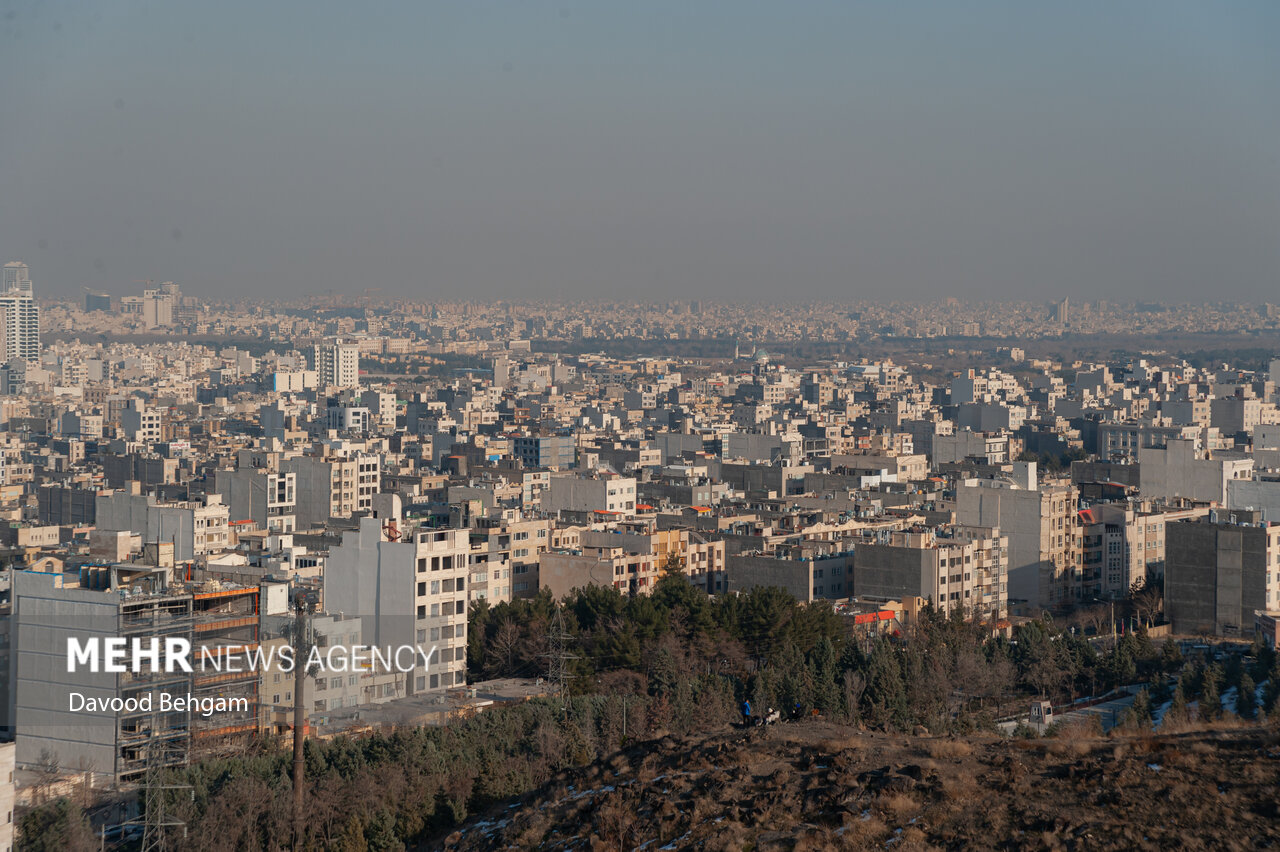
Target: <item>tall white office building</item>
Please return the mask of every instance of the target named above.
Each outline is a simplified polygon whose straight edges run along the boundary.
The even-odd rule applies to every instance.
[[[3,285],[0,292],[0,351],[5,362],[17,359],[32,361],[38,360],[40,356],[40,332],[39,309],[33,297],[33,290],[27,265],[20,262],[9,262],[3,268]]]
[[[359,344],[339,339],[329,339],[313,346],[313,366],[317,374],[319,387],[355,388],[359,386]]]

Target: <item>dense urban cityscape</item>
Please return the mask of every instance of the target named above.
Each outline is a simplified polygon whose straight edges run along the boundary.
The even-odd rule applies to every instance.
[[[1280,849],[1280,69],[1280,4],[1273,0],[1032,3],[613,3],[0,1],[0,817],[0,852],[491,852],[723,852]]]
[[[1236,362],[1160,346],[1169,329],[1216,352],[1228,335],[1253,335],[1251,350],[1279,352],[1275,306],[1048,304],[847,305],[384,303],[374,291],[283,303],[209,304],[169,281],[126,296],[87,290],[77,303],[41,299],[37,271],[15,261],[4,265],[1,486],[4,502],[3,708],[18,801],[46,820],[49,800],[78,796],[104,843],[166,836],[147,793],[158,776],[303,737],[336,744],[398,730],[460,727],[520,704],[623,700],[619,718],[595,708],[598,747],[679,727],[672,708],[696,699],[705,723],[772,722],[774,706],[883,730],[1120,731],[1173,718],[1270,717],[1276,713],[1276,651],[1280,612],[1280,357]],[[134,640],[197,643],[204,663],[188,672],[135,656],[124,676],[73,665],[69,641],[119,634]],[[448,807],[394,829],[395,844],[444,837],[480,848],[504,835],[490,822],[464,828],[492,794],[459,792],[440,781]],[[913,656],[944,630],[961,630],[979,656],[928,676],[951,685],[927,697],[905,669],[895,687],[876,677],[882,654]],[[291,829],[283,828],[237,828],[232,846],[283,843]],[[545,754],[518,793],[583,758]],[[368,654],[337,666],[332,653],[404,647],[411,663]],[[1025,657],[1033,633],[1071,646]],[[1113,358],[1068,360],[1053,349],[1111,351]],[[214,818],[177,804],[183,826]],[[356,818],[367,840],[388,826]],[[313,642],[311,667],[282,664],[307,650]],[[898,343],[891,358],[865,354]]]

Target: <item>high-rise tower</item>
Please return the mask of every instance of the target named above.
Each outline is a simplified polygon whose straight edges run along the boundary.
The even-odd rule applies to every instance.
[[[6,362],[16,359],[31,361],[38,360],[40,356],[40,334],[39,309],[33,298],[33,290],[27,265],[20,262],[9,262],[3,268],[3,278],[0,290],[0,352]]]

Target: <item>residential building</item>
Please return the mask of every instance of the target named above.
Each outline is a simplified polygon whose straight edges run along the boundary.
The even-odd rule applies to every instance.
[[[359,344],[337,338],[313,345],[311,367],[317,374],[318,385],[322,388],[355,388],[359,386]]]
[[[957,488],[956,519],[960,525],[997,528],[1009,541],[1008,574],[1008,598],[1010,609],[1068,606],[1079,602],[1082,591],[1082,570],[1079,523],[1077,519],[1078,491],[1074,486],[1063,484],[1039,484],[1035,462],[1015,463],[1013,477],[987,480],[967,479]]]
[[[40,309],[33,297],[33,289],[27,265],[20,262],[6,263],[3,269],[3,285],[0,289],[0,351],[4,362],[15,360],[38,361],[41,353],[40,336]]]
[[[1234,523],[1223,511],[1214,511],[1208,519],[1173,522],[1167,526],[1165,585],[1165,610],[1175,633],[1242,637],[1249,638],[1254,630],[1255,612],[1280,610],[1280,525],[1258,523],[1253,516],[1238,512]]]
[[[406,694],[437,694],[443,701],[443,690],[466,684],[467,616],[471,545],[467,529],[429,529],[403,523],[398,496],[386,495],[378,501],[377,517],[361,517],[358,530],[343,532],[342,544],[330,548],[324,574],[324,599],[327,610],[363,618],[362,634],[368,644],[396,647],[413,645],[423,654],[431,653],[430,664],[403,675]]]
[[[634,516],[636,503],[636,482],[634,478],[604,474],[594,478],[571,476],[553,476],[547,489],[542,492],[541,501],[543,511],[551,514],[566,512],[584,514]]]
[[[262,468],[249,467],[230,470],[222,469],[215,471],[213,489],[228,507],[232,521],[252,520],[259,528],[279,532],[290,532],[296,530],[297,490],[297,473]]]
[[[185,765],[194,752],[244,742],[258,731],[258,676],[248,665],[242,672],[192,665],[193,672],[169,671],[156,661],[122,674],[81,665],[71,672],[64,654],[70,640],[122,638],[148,640],[180,639],[213,650],[211,659],[257,647],[259,592],[258,587],[227,587],[216,583],[191,585],[179,583],[170,569],[120,564],[106,568],[84,567],[76,575],[22,571],[13,573],[9,685],[16,731],[16,762],[19,767],[32,767],[51,754],[62,766],[88,772],[110,785],[140,781],[150,764]],[[236,698],[244,701],[212,715],[161,709],[160,692],[199,698]],[[99,700],[151,697],[150,707],[118,711],[88,707],[72,711],[73,692]]]

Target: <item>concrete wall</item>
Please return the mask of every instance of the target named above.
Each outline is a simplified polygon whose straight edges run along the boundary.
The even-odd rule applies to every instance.
[[[1227,486],[1234,470],[1241,467],[1251,468],[1251,464],[1227,460],[1197,458],[1190,441],[1170,440],[1166,449],[1139,449],[1139,462],[1141,466],[1141,492],[1143,497],[1171,499],[1181,497],[1201,501],[1210,501],[1225,506]]]
[[[296,528],[304,530],[326,525],[332,514],[332,467],[329,462],[307,456],[286,459],[281,466],[283,471],[296,473],[296,502],[295,506]]]
[[[382,532],[381,519],[361,518],[359,530],[343,532],[342,545],[330,549],[324,573],[324,604],[328,612],[359,616],[362,620],[361,633],[370,644],[385,645],[413,644],[415,548],[413,543],[387,542]]]
[[[1165,588],[1166,610],[1175,633],[1206,633],[1216,635],[1252,635],[1255,610],[1266,609],[1267,532],[1265,528],[1194,522],[1176,522],[1167,526]]]
[[[13,573],[13,604],[9,682],[15,721],[16,762],[20,766],[36,765],[45,751],[55,755],[64,769],[91,770],[114,777],[117,770],[117,719],[112,711],[72,712],[69,705],[72,691],[103,699],[117,696],[117,673],[67,672],[67,641],[71,636],[83,641],[91,637],[112,638],[121,635],[119,620],[119,596],[110,593],[60,588],[61,575],[24,572]]]
[[[9,852],[13,848],[15,819],[14,814],[16,791],[14,780],[15,760],[15,751],[16,747],[14,743],[0,743],[0,852]]]
[[[996,527],[1006,534],[1009,540],[1008,595],[1010,602],[1017,600],[1039,606],[1041,594],[1041,573],[1052,568],[1041,560],[1041,542],[1040,493],[978,486],[961,486],[957,492],[957,522],[967,526]]]
[[[808,602],[813,600],[813,563],[779,559],[767,556],[735,554],[727,557],[727,591],[748,591],[758,586],[777,586],[784,589],[799,601]]]
[[[854,569],[854,594],[859,597],[886,598],[900,600],[907,596],[932,598],[937,570],[937,551],[877,544],[859,544],[855,546]]]
[[[1232,509],[1254,509],[1262,512],[1263,521],[1280,522],[1280,481],[1233,480],[1227,484],[1227,508]]]
[[[537,575],[539,592],[543,589],[549,590],[557,600],[575,589],[592,585],[605,586],[612,586],[615,581],[613,561],[599,559],[594,556],[554,553],[547,552],[540,555]]]

